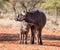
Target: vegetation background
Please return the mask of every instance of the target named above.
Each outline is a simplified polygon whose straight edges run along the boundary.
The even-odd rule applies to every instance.
[[[3,23],[2,20],[0,20],[1,22],[0,25],[4,25],[4,23],[6,24],[9,23],[10,24],[9,26],[11,26],[11,23],[13,23],[13,22],[10,22],[10,23],[8,22],[9,20],[14,20],[14,17],[18,15],[22,9],[26,9],[27,11],[32,11],[36,9],[39,9],[40,11],[43,11],[46,14],[46,17],[47,17],[47,23],[46,23],[46,28],[48,28],[48,29],[60,29],[60,0],[0,0],[0,19],[9,19],[8,21],[6,20],[7,22],[5,22],[5,20],[4,21]]]

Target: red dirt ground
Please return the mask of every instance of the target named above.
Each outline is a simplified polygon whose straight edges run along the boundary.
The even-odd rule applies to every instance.
[[[43,40],[43,45],[39,45],[37,44],[31,45],[29,42],[26,46],[26,44],[19,44],[19,40],[15,41],[7,41],[9,40],[6,41],[2,40],[4,41],[0,41],[0,50],[60,50],[60,30],[49,30],[45,28],[45,30],[44,28],[42,32]],[[6,34],[19,34],[19,32],[16,28],[6,27],[0,27],[0,35],[3,34],[1,35]],[[1,37],[0,36],[0,38],[1,38]],[[45,38],[45,39],[44,40],[44,38]]]

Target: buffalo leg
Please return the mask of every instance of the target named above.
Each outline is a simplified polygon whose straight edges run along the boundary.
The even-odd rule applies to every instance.
[[[42,40],[41,35],[41,31],[39,31],[38,36],[38,44],[42,45]]]
[[[31,44],[34,44],[34,26],[32,26],[31,29]]]

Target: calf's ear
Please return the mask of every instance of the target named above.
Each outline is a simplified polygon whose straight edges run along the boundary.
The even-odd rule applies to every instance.
[[[21,14],[24,16],[25,16],[27,12],[24,10],[20,12],[22,13]]]

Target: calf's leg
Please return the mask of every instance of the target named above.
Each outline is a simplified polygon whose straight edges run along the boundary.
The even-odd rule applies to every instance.
[[[25,44],[27,44],[27,32],[25,35]]]
[[[22,44],[22,32],[20,35],[20,44]]]

